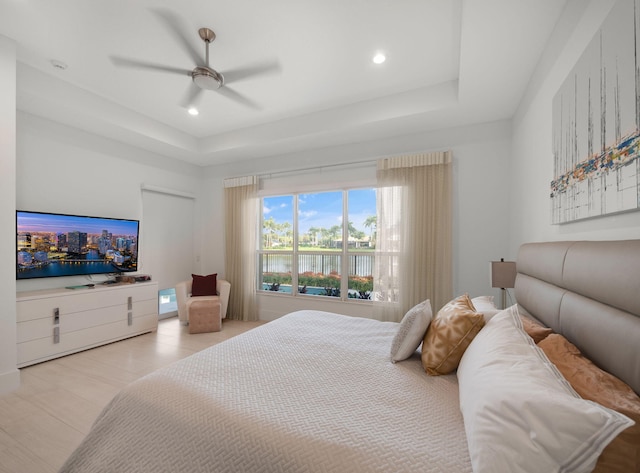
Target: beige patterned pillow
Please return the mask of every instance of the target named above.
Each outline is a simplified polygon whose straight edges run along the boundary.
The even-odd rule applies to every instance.
[[[484,318],[482,314],[477,312],[468,295],[466,294],[451,301],[441,309],[431,323],[423,340],[422,353],[422,363],[426,372],[431,375],[442,375],[451,373],[457,368],[464,352],[473,339],[484,325]]]

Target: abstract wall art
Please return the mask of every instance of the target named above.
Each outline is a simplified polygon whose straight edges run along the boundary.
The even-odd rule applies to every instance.
[[[554,177],[551,183],[552,224],[560,224],[640,209],[640,0],[619,0],[615,5],[553,99],[552,140],[554,163]]]

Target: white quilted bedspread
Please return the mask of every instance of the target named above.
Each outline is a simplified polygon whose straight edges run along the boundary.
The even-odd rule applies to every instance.
[[[418,356],[396,364],[389,362],[389,348],[398,325],[316,311],[302,311],[293,313],[198,353],[147,376],[125,388],[104,410],[83,442],[67,461],[61,472],[190,472],[355,472],[417,472],[470,473],[471,469],[458,398],[458,385],[455,375],[430,377],[422,370]]]

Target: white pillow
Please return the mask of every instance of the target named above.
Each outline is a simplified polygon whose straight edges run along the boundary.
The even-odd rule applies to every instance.
[[[410,357],[417,349],[422,341],[432,319],[432,310],[430,300],[428,299],[410,309],[404,316],[400,324],[398,331],[392,341],[390,353],[392,362],[402,361]]]
[[[473,305],[478,313],[482,313],[486,324],[494,315],[501,311],[495,305],[493,296],[479,296],[471,299]]]
[[[581,399],[523,330],[516,305],[494,316],[474,339],[464,354],[458,368],[460,403],[474,473],[513,471],[525,473],[554,472],[591,472],[602,450],[623,430],[634,423],[627,417],[593,402]]]

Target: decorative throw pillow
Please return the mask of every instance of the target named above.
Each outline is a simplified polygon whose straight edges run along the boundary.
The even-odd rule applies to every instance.
[[[404,316],[400,324],[397,332],[392,341],[390,355],[393,363],[407,359],[416,351],[423,339],[432,318],[432,310],[429,298],[428,299],[411,308]]]
[[[495,305],[493,296],[479,296],[471,299],[471,301],[477,312],[482,313],[485,319],[485,323],[489,321],[494,315],[501,311]]]
[[[551,334],[538,345],[565,378],[582,398],[590,400],[621,413],[634,420],[636,424],[621,432],[605,449],[600,456],[594,472],[621,473],[640,473],[640,398],[633,389],[621,380],[607,372],[603,371],[582,355],[578,348],[561,335],[557,334]]]
[[[205,276],[192,274],[192,289],[191,296],[213,296],[217,295],[216,287],[217,285],[217,273]]]
[[[633,424],[630,419],[619,413],[594,402],[581,399],[522,328],[518,312],[515,307],[494,316],[473,341],[461,359],[457,374],[459,383],[460,403],[472,466],[474,473],[517,472],[523,473],[558,472],[584,472],[591,471],[603,449],[623,430]]]
[[[482,314],[477,312],[468,295],[465,294],[447,303],[438,313],[429,326],[423,341],[422,354],[422,364],[426,372],[431,375],[442,375],[451,373],[456,369],[463,354],[469,344],[484,325],[484,319]]]
[[[520,314],[521,319],[523,328],[528,335],[533,339],[536,344],[540,343],[543,340],[553,332],[551,328],[545,327],[533,320],[526,316]]]

